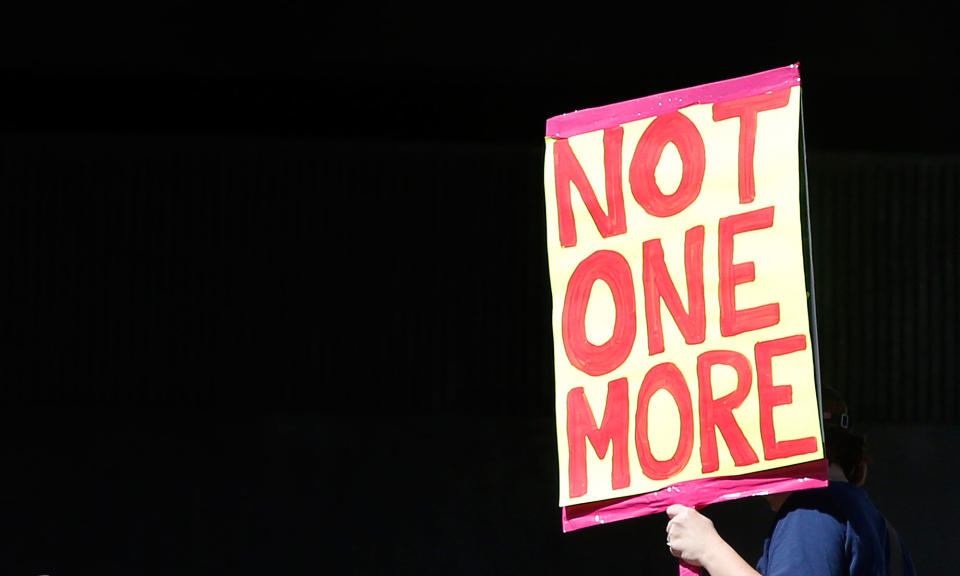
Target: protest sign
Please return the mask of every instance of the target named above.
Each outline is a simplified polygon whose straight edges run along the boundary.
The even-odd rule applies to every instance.
[[[563,115],[548,120],[544,171],[549,269],[552,292],[560,503],[568,511],[589,503],[624,503],[639,495],[654,495],[664,507],[675,501],[703,504],[721,497],[715,494],[684,500],[690,489],[710,486],[711,479],[743,478],[751,493],[789,489],[801,478],[810,487],[822,484],[823,452],[811,336],[801,223],[800,150],[800,79],[796,65],[749,76]],[[626,516],[658,510],[634,506]],[[736,493],[737,483],[724,485],[725,493]]]

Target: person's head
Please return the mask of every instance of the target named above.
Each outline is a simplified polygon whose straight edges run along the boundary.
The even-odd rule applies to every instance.
[[[864,437],[851,431],[850,418],[846,403],[840,394],[832,388],[823,385],[821,392],[821,407],[824,425],[824,447],[826,456],[830,463],[840,467],[850,483],[859,486],[865,482],[867,468],[866,463],[866,442]]]

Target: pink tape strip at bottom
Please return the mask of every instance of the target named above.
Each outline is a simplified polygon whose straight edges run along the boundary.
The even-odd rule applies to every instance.
[[[807,463],[740,476],[702,479],[679,483],[654,492],[622,498],[562,507],[563,532],[568,532],[582,528],[663,512],[671,504],[681,504],[692,507],[700,507],[715,503],[753,496],[824,487],[827,483],[827,461],[823,459]]]

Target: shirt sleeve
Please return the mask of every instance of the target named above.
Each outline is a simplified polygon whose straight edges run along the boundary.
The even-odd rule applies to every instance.
[[[821,576],[840,576],[846,573],[846,567],[844,559],[845,529],[844,525],[831,515],[817,510],[805,509],[796,509],[791,511],[778,521],[771,535],[762,576],[791,576],[798,575]]]

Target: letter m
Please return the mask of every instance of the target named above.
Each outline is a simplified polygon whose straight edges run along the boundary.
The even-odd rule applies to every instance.
[[[630,478],[628,454],[628,429],[629,411],[627,378],[620,378],[609,383],[606,402],[601,426],[597,428],[595,419],[582,387],[571,389],[567,396],[567,437],[569,452],[568,472],[570,499],[587,494],[586,442],[588,438],[599,459],[605,459],[611,441],[613,445],[613,458],[611,484],[613,489],[626,488],[630,483]]]

